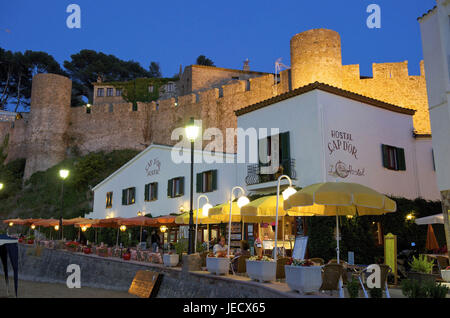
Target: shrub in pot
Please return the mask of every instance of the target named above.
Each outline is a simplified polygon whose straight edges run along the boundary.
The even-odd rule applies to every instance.
[[[128,260],[127,261],[131,259],[131,253],[129,247],[123,255],[122,253],[122,257],[124,260]]]
[[[230,264],[230,260],[227,256],[223,254],[219,254],[218,256],[214,256],[214,254],[210,253],[206,258],[206,265],[207,269],[210,273],[219,275],[223,274],[227,274],[229,272]]]
[[[87,245],[89,246],[84,247],[83,249],[83,253],[86,254],[91,254],[92,252],[91,246]]]
[[[439,283],[426,282],[424,287],[426,294],[428,298],[445,298],[449,291],[449,287]]]
[[[276,263],[273,259],[266,256],[258,257],[260,256],[253,256],[246,260],[246,264],[247,274],[250,278],[262,282],[274,281],[276,278]]]
[[[432,261],[428,261],[425,255],[421,255],[417,258],[413,255],[413,260],[410,264],[411,268],[411,270],[408,274],[408,278],[414,279],[419,281],[422,282],[428,281],[433,282],[435,282],[435,276],[430,273],[432,273],[433,263]]]
[[[322,270],[320,266],[315,266],[311,261],[307,260],[302,260],[290,259],[285,266],[286,281],[289,287],[293,290],[295,290],[301,293],[317,293],[322,283]]]
[[[79,245],[79,243],[74,241],[70,241],[66,243],[65,242],[66,249],[72,252],[76,252]]]
[[[31,235],[27,237],[27,243],[30,244],[34,244],[34,239],[36,238],[32,235]]]
[[[426,298],[426,292],[420,280],[415,279],[406,279],[401,282],[401,288],[403,295],[409,298]]]
[[[179,254],[170,252],[171,253],[165,254],[163,256],[163,262],[165,266],[169,267],[173,267],[178,265],[179,261]]]

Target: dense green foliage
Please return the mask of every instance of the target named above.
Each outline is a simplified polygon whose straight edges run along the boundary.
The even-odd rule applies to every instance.
[[[92,193],[91,188],[107,177],[137,154],[139,152],[132,150],[120,150],[107,153],[99,152],[80,157],[67,159],[45,171],[37,172],[22,185],[22,179],[24,167],[24,160],[17,160],[5,165],[0,165],[0,176],[5,184],[5,188],[0,197],[0,217],[4,218],[12,215],[27,218],[58,218],[61,205],[61,194],[62,182],[58,174],[61,168],[70,169],[70,174],[64,183],[63,218],[69,218],[81,216],[92,211]]]
[[[411,267],[411,271],[430,274],[432,273],[432,271],[434,263],[433,261],[428,261],[426,256],[424,255],[419,255],[419,257],[417,257],[413,256],[413,260],[410,264]]]
[[[197,65],[211,66],[215,66],[213,61],[205,56],[206,55],[201,55],[197,57],[196,62]]]
[[[449,292],[449,288],[443,284],[437,283],[430,281],[426,281],[422,282],[418,280],[414,279],[406,279],[401,282],[401,287],[403,295],[409,298],[446,298],[447,293]]]
[[[114,86],[114,87],[122,89],[122,96],[124,100],[131,103],[142,102],[150,102],[158,99],[161,86],[172,80],[168,78],[139,78],[130,81],[122,82],[115,82],[107,83]],[[153,90],[151,93],[148,86],[153,86]]]

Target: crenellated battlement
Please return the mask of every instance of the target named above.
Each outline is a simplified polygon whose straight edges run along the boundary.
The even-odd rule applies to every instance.
[[[273,74],[202,66],[187,66],[179,83],[179,96],[145,103],[138,102],[135,109],[132,103],[118,102],[120,96],[105,102],[92,105],[88,113],[86,107],[70,107],[70,80],[61,76],[50,74],[38,74],[33,82],[30,121],[17,120],[13,128],[0,130],[0,137],[9,133],[8,161],[22,157],[27,157],[27,178],[34,172],[45,169],[76,151],[85,154],[91,152],[131,148],[141,150],[152,143],[175,144],[170,135],[175,128],[183,127],[191,116],[202,120],[202,128],[217,127],[225,133],[226,128],[236,128],[237,121],[234,111],[310,83],[317,81],[399,106],[416,110],[413,120],[417,133],[431,133],[423,60],[420,65],[421,74],[417,76],[408,75],[408,61],[392,63],[372,63],[373,77],[361,77],[359,64],[342,65],[340,37],[337,32],[325,29],[313,29],[293,36],[291,42],[291,68],[280,71],[278,83]]]

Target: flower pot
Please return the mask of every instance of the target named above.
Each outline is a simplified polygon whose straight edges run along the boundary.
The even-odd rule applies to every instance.
[[[228,274],[230,266],[230,262],[229,258],[225,257],[207,257],[206,260],[206,265],[207,269],[210,273],[219,275],[224,274]]]
[[[163,262],[165,266],[170,267],[174,267],[178,265],[179,261],[179,255],[177,254],[164,254],[163,257]]]
[[[441,270],[441,275],[443,280],[449,283],[450,283],[450,269],[448,270]]]
[[[130,260],[131,256],[131,254],[130,253],[126,253],[122,255],[122,258],[125,260]]]
[[[18,241],[19,243],[23,243],[23,239],[21,238],[19,238]]]
[[[408,278],[412,279],[417,280],[422,284],[426,282],[433,282],[433,284],[436,280],[436,276],[432,274],[417,272],[409,272],[408,274]]]
[[[92,252],[91,248],[87,248],[87,247],[83,249],[83,253],[86,254],[91,254]]]
[[[254,261],[246,260],[246,267],[248,276],[253,280],[257,280],[261,282],[265,282],[274,281],[276,278],[276,261]]]
[[[322,283],[322,272],[320,266],[297,266],[285,265],[286,282],[291,289],[303,294],[306,293],[317,293]]]
[[[28,242],[28,244],[34,244],[34,240],[30,239],[26,242]]]

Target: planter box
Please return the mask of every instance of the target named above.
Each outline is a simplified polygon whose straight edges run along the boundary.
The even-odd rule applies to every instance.
[[[177,254],[164,254],[163,257],[163,262],[165,266],[170,267],[174,267],[178,265],[179,261],[179,255]]]
[[[306,293],[317,293],[322,283],[322,271],[320,266],[297,266],[285,265],[286,281],[288,285],[291,289],[303,294]]]
[[[436,280],[436,276],[432,274],[429,274],[417,272],[409,272],[408,274],[408,278],[412,279],[417,280],[422,284],[426,282],[433,282],[433,284]]]
[[[207,269],[210,273],[219,275],[224,274],[229,274],[230,262],[229,258],[225,257],[207,257],[206,259],[206,263]]]
[[[443,280],[449,283],[450,283],[450,270],[441,270],[441,275]]]
[[[252,279],[257,280],[261,282],[265,282],[274,281],[276,278],[276,262],[272,261],[254,261],[246,260],[246,268],[248,276]]]

